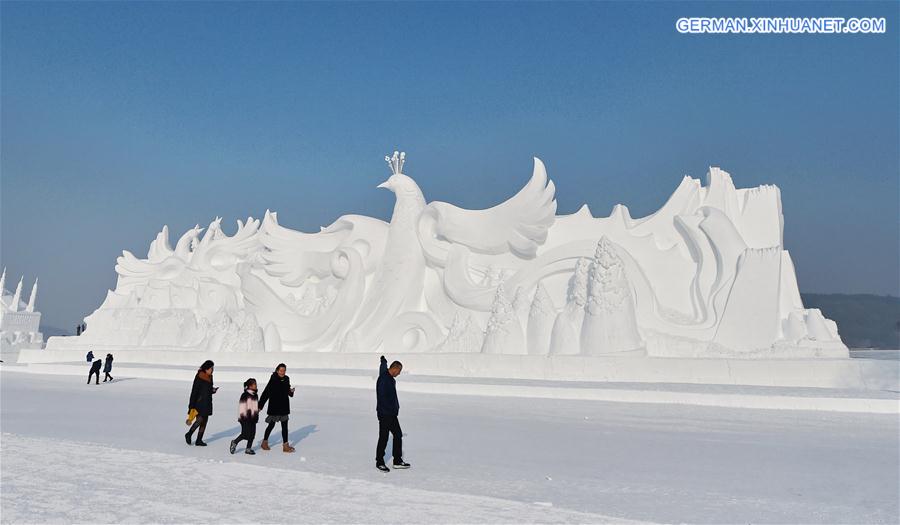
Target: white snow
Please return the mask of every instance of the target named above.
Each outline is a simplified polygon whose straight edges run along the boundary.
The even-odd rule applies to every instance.
[[[433,394],[515,397],[690,405],[779,410],[805,410],[900,414],[900,394],[895,390],[896,380],[885,377],[879,389],[869,390],[721,385],[706,385],[683,383],[580,382],[558,381],[535,381],[508,379],[434,377],[404,372],[404,391]],[[372,370],[316,370],[292,368],[293,383],[303,386],[353,388],[371,390],[375,376]],[[191,381],[196,371],[194,366],[120,364],[116,368],[118,375],[136,378]],[[31,363],[26,366],[12,365],[7,370],[35,374],[84,375],[84,362],[63,363]],[[217,355],[216,373],[219,381],[242,382],[249,375],[264,377],[270,373],[269,368],[224,366]],[[404,369],[416,370],[404,357]],[[273,355],[273,362],[281,360]]]
[[[216,522],[267,523],[348,523],[352,522],[431,523],[539,522],[546,523],[627,522],[606,516],[549,508],[549,504],[530,504],[487,497],[460,495],[393,486],[382,481],[356,479],[255,465],[252,458],[237,456],[232,460],[224,461],[66,441],[2,434],[4,491],[2,498],[4,523],[41,522],[119,523],[124,522],[157,523]]]
[[[373,468],[377,428],[372,390],[301,387],[292,403],[290,439],[298,453],[258,450],[257,456],[229,455],[227,444],[239,431],[235,418],[240,384],[220,381],[204,449],[186,446],[182,438],[190,382],[123,378],[111,384],[85,385],[82,377],[1,372],[0,377],[0,427],[0,522],[403,522],[438,523],[609,522],[618,519],[658,522],[896,523],[900,514],[898,419],[896,415],[751,410],[708,407],[430,394],[404,392],[403,375],[398,380],[406,455],[413,469],[382,474]],[[257,447],[265,425],[258,426]],[[276,430],[272,444],[281,444]]]

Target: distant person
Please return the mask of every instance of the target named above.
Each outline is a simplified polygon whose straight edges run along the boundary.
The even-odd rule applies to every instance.
[[[214,363],[210,360],[206,360],[199,368],[194,378],[188,407],[189,411],[196,410],[196,417],[188,432],[184,436],[188,445],[191,445],[191,441],[195,430],[198,430],[195,446],[207,446],[207,444],[202,440],[209,417],[213,411],[212,397],[218,389],[213,383],[213,377]]]
[[[76,336],[80,336],[81,334],[81,326],[80,324],[76,326]]]
[[[94,355],[92,351],[90,349],[89,351],[86,355],[86,361],[90,363],[91,362],[94,360]]]
[[[108,381],[106,380],[113,381],[113,378],[110,373],[112,368],[113,359],[113,355],[109,352],[106,356],[103,370],[105,375],[103,383]]]
[[[96,384],[99,384],[99,377],[100,371],[102,364],[102,360],[98,359],[94,361],[89,372],[89,376],[88,379],[87,384],[90,384],[91,378],[93,376],[96,374]]]
[[[235,453],[238,443],[246,438],[247,444],[245,454],[254,455],[255,453],[252,449],[252,444],[255,437],[256,428],[259,418],[259,411],[257,391],[257,381],[253,378],[249,378],[244,383],[244,391],[241,395],[239,401],[239,414],[238,421],[241,426],[241,432],[239,436],[230,442],[229,450],[231,454]]]
[[[293,397],[295,389],[290,385],[290,380],[286,373],[286,367],[285,363],[280,363],[272,374],[259,400],[259,409],[263,410],[268,400],[269,406],[266,419],[267,425],[261,445],[262,450],[270,450],[268,440],[276,422],[280,422],[283,441],[283,452],[291,453],[296,450],[288,443],[288,423],[290,411],[290,397]]]
[[[390,472],[389,468],[385,465],[384,458],[389,432],[393,438],[393,468],[398,469],[405,469],[410,468],[410,464],[404,462],[402,458],[402,430],[398,422],[399,406],[396,389],[395,378],[402,372],[402,363],[394,360],[388,368],[386,358],[381,355],[379,375],[376,385],[377,403],[376,411],[379,423],[379,435],[376,452],[376,467],[383,472]]]

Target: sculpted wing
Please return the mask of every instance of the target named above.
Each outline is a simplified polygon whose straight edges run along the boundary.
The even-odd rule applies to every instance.
[[[485,210],[466,210],[444,202],[431,202],[423,214],[423,221],[430,221],[430,234],[441,240],[462,244],[476,252],[495,255],[510,252],[521,258],[530,259],[535,257],[538,248],[546,240],[548,228],[554,223],[556,213],[555,188],[553,182],[548,180],[545,166],[538,158],[534,158],[534,170],[531,179],[518,193],[503,203]]]
[[[261,230],[261,242],[266,249],[262,253],[266,273],[274,277],[278,277],[281,283],[287,286],[300,286],[309,276],[324,277],[333,274],[332,257],[338,248],[351,247],[361,255],[366,272],[371,271],[374,262],[382,253],[388,225],[377,219],[354,215],[343,216],[318,233],[309,233],[299,232],[279,225],[275,212],[267,212]]]

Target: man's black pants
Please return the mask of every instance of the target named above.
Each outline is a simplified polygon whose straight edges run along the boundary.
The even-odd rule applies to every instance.
[[[99,370],[90,370],[89,375],[87,383],[88,385],[90,382],[92,377],[96,375],[96,383],[99,384],[99,374],[100,374]]]
[[[389,432],[393,438],[393,460],[396,462],[402,460],[402,431],[397,416],[378,416],[379,424],[379,436],[376,453],[376,464],[384,464],[384,456]]]

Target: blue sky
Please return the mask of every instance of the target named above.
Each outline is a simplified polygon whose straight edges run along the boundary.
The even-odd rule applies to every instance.
[[[41,276],[38,304],[47,325],[69,328],[100,305],[107,289],[115,287],[114,259],[124,248],[142,256],[161,225],[169,224],[174,242],[185,229],[223,215],[232,232],[235,219],[276,210],[283,225],[313,231],[347,212],[389,217],[393,194],[374,188],[388,173],[381,157],[399,147],[409,152],[406,172],[417,179],[427,198],[471,208],[489,207],[514,193],[530,176],[532,155],[541,156],[557,186],[560,213],[572,213],[584,202],[599,216],[621,201],[638,217],[657,210],[685,174],[701,178],[710,164],[729,170],[740,188],[771,182],[781,187],[786,220],[785,243],[795,260],[801,291],[898,294],[900,200],[898,3],[354,3],[0,3],[0,8],[0,83],[2,90],[0,125],[0,261],[14,278]],[[685,16],[876,16],[888,19],[884,35],[682,35],[675,31],[675,19]]]

